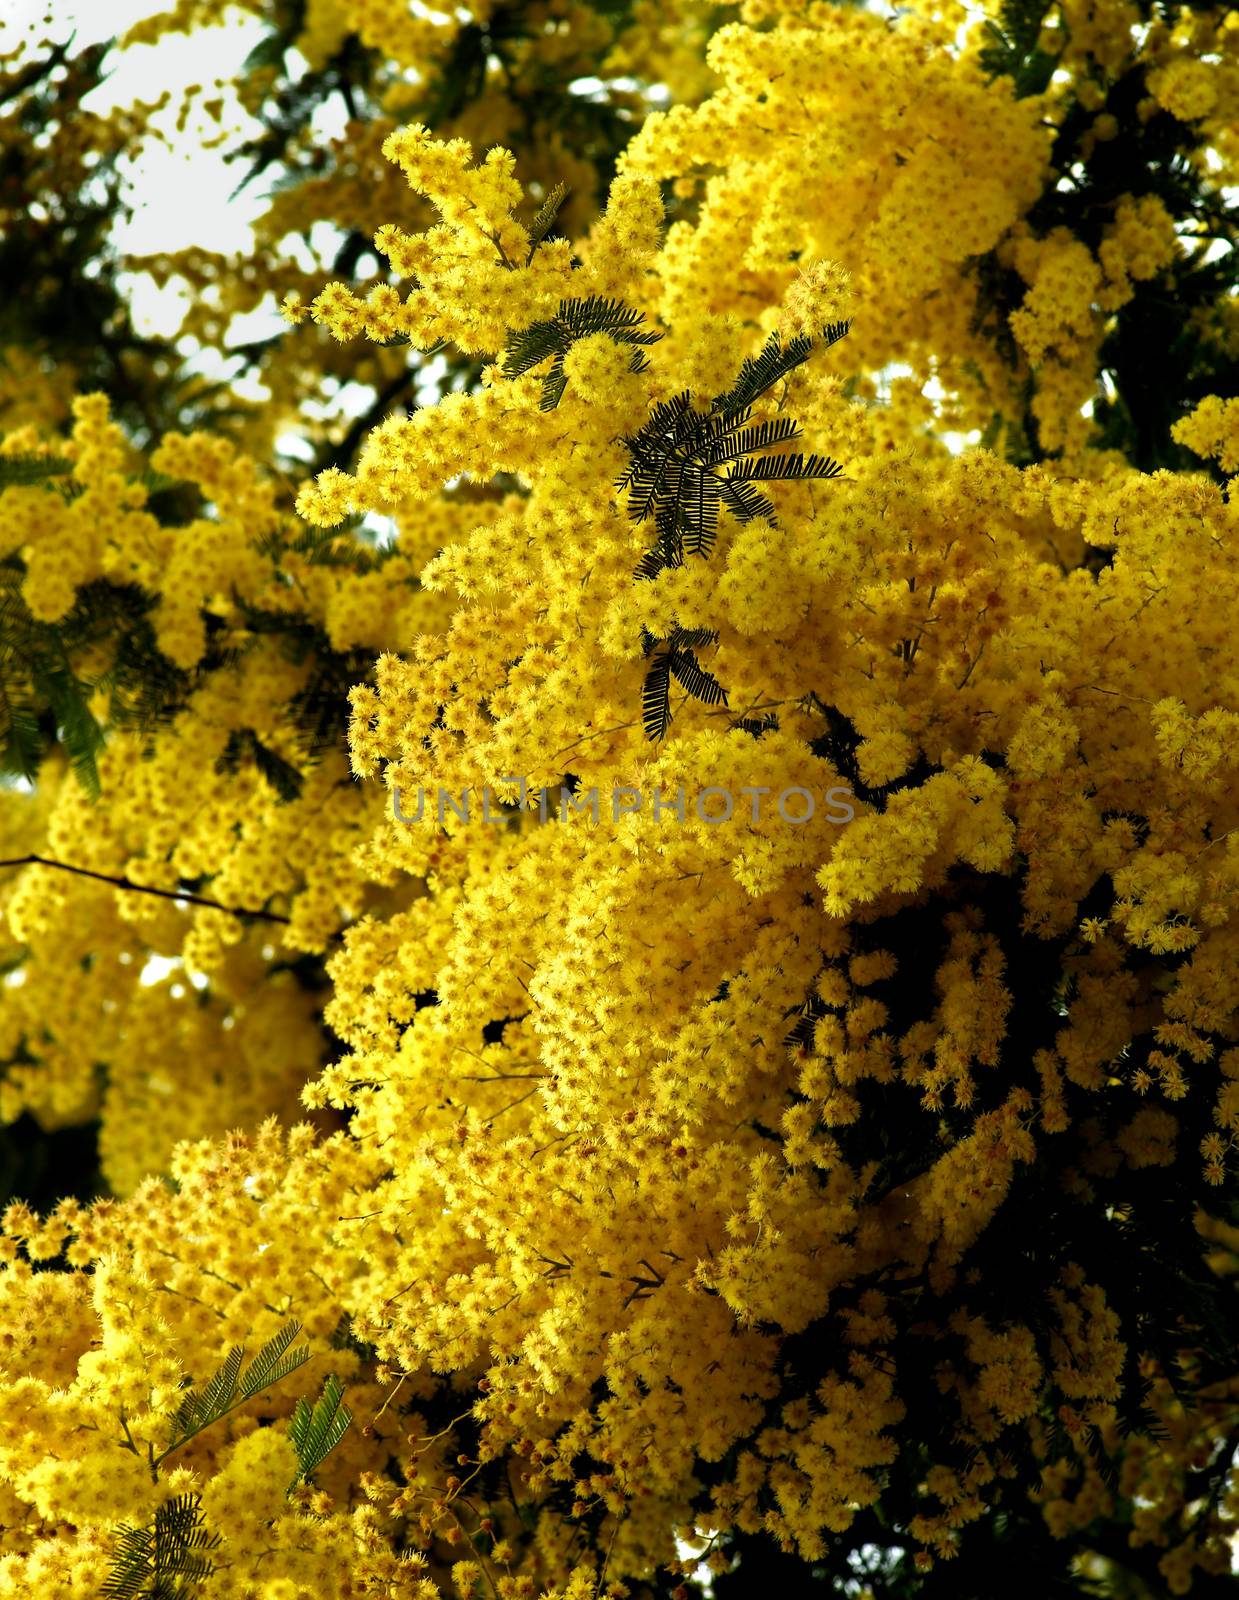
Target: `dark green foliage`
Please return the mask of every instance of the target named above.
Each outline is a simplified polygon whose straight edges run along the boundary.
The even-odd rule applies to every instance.
[[[159,1506],[150,1527],[137,1528],[124,1524],[117,1530],[115,1553],[109,1575],[100,1592],[100,1600],[172,1600],[197,1593],[197,1583],[209,1577],[216,1569],[208,1554],[221,1543],[219,1534],[208,1534],[203,1522],[200,1494],[183,1494]]]
[[[1054,57],[1038,49],[1038,41],[1047,14],[1051,9],[1051,0],[1003,0],[999,23],[987,18],[985,24],[992,41],[981,54],[982,67],[991,77],[1008,76],[1013,79],[1018,96],[1043,93],[1048,84],[1056,63]]]
[[[300,1324],[291,1320],[264,1345],[243,1372],[244,1346],[235,1346],[220,1367],[204,1386],[190,1391],[182,1400],[171,1420],[169,1441],[162,1453],[155,1458],[155,1464],[241,1404],[282,1380],[307,1361],[310,1354],[308,1345],[291,1348],[300,1331]]]
[[[0,490],[13,486],[27,486],[45,483],[49,478],[66,475],[72,472],[72,463],[67,459],[50,455],[14,453],[0,456]]]
[[[148,614],[155,603],[139,587],[100,579],[80,587],[68,615],[53,623],[33,618],[22,594],[23,564],[14,556],[0,565],[0,771],[32,781],[51,744],[61,743],[87,794],[98,794],[97,759],[104,745],[103,731],[89,703],[100,690],[109,702],[109,720],[117,726],[152,725],[164,717],[185,692],[189,677],[159,652]],[[56,456],[20,455],[0,458],[0,493],[9,487],[38,486],[72,499],[79,486],[60,481],[72,471],[72,463]],[[152,497],[165,496],[181,487],[175,480],[149,471],[137,477]],[[101,651],[105,665],[89,677],[80,665],[85,654],[97,657]]]
[[[374,651],[364,648],[342,651],[334,649],[323,629],[302,614],[270,611],[238,601],[247,631],[257,636],[278,637],[290,660],[307,666],[307,676],[300,690],[291,699],[287,709],[303,743],[305,759],[310,762],[327,749],[338,749],[345,738],[349,712],[348,694],[353,686],[368,679],[374,667]]]
[[[537,322],[509,337],[502,371],[509,377],[522,375],[549,359],[552,365],[544,378],[540,409],[546,411],[555,409],[568,383],[563,368],[563,358],[576,340],[595,333],[605,333],[617,343],[634,346],[629,370],[635,373],[647,370],[648,362],[641,349],[657,342],[662,336],[660,332],[640,331],[642,314],[626,306],[619,300],[592,296],[578,300],[562,300],[553,318]]]
[[[92,797],[98,794],[97,756],[102,746],[102,733],[87,701],[91,688],[74,673],[63,632],[54,625],[33,620],[19,590],[21,573],[11,565],[0,569],[0,725],[3,731],[3,768],[6,773],[33,781],[46,748],[55,738],[61,741],[84,788]]]
[[[764,732],[777,730],[779,726],[778,715],[772,712],[757,717],[752,716],[742,717],[730,724],[731,729],[747,732],[758,738]]]
[[[298,1458],[299,1467],[292,1486],[308,1481],[316,1469],[343,1437],[352,1421],[351,1414],[343,1404],[343,1390],[333,1375],[328,1377],[318,1400],[312,1407],[304,1397],[299,1399],[288,1432]]]
[[[568,195],[567,187],[560,182],[554,186],[547,198],[527,227],[530,240],[530,246],[525,263],[526,267],[531,263],[538,245],[545,239],[552,236],[556,230],[556,223],[559,212]]]
[[[652,658],[645,677],[643,691],[643,722],[647,738],[658,740],[665,735],[672,719],[670,692],[673,677],[691,696],[709,705],[727,704],[727,693],[712,673],[701,666],[695,651],[717,643],[719,634],[713,629],[681,629],[676,627],[664,638],[656,637],[647,630],[642,630],[643,654]]]
[[[844,320],[824,326],[815,340],[805,335],[796,335],[784,346],[776,334],[771,334],[757,358],[745,358],[738,377],[730,390],[714,399],[711,411],[727,417],[751,405],[780,379],[806,360],[815,349],[828,349],[847,335],[850,324]]]
[[[220,1544],[219,1535],[208,1535],[202,1525],[199,1495],[184,1495],[160,1507],[150,1528],[122,1526],[116,1532],[116,1556],[99,1600],[169,1600],[195,1592],[184,1586],[210,1576],[214,1568],[205,1553]],[[234,1347],[207,1383],[184,1396],[171,1421],[169,1443],[159,1455],[149,1450],[152,1474],[171,1453],[244,1403],[283,1380],[310,1358],[309,1345],[292,1348],[301,1326],[290,1320],[266,1343],[243,1371],[244,1347]],[[343,1391],[334,1375],[327,1378],[320,1396],[313,1406],[303,1397],[298,1400],[288,1431],[299,1466],[288,1491],[307,1481],[352,1424],[351,1414],[343,1404]],[[125,1426],[126,1448],[139,1453]]]
[[[248,728],[234,731],[217,763],[218,771],[235,771],[247,757],[253,761],[258,771],[284,802],[291,802],[300,796],[303,784],[302,774],[298,768],[261,742],[254,730]]]
[[[802,1049],[811,1050],[814,1046],[816,1022],[827,1013],[828,1008],[814,990],[806,998],[805,1002],[794,1014],[797,1020],[784,1038],[784,1047],[790,1050]]]
[[[670,653],[663,652],[656,656],[646,673],[643,686],[643,721],[646,737],[652,740],[658,740],[665,736],[671,722],[670,693]]]
[[[673,648],[669,655],[672,675],[686,690],[689,694],[709,705],[727,704],[727,694],[711,673],[701,667],[693,651]]]
[[[104,733],[89,703],[100,690],[107,698],[109,720],[116,726],[153,726],[180,704],[191,680],[159,651],[149,616],[155,602],[138,587],[98,580],[80,588],[71,612],[53,624],[32,618],[21,591],[22,568],[14,560],[0,566],[0,771],[32,781],[51,746],[60,743],[88,795],[98,795],[97,759],[104,745]],[[86,654],[102,657],[102,669],[88,677],[81,662]]]
[[[857,752],[862,741],[854,726],[837,708],[822,701],[816,693],[810,692],[803,703],[824,719],[824,730],[810,742],[810,753],[829,761],[856,797],[879,812],[884,811],[890,796],[921,784],[934,773],[941,770],[920,754],[904,774],[882,785],[872,787],[863,781],[857,759]],[[991,765],[995,758],[983,756]]]
[[[732,388],[714,399],[708,412],[695,409],[689,390],[656,404],[637,435],[624,438],[631,460],[615,487],[629,491],[628,515],[634,522],[654,521],[654,538],[636,571],[637,578],[652,579],[662,571],[682,565],[687,554],[708,555],[716,539],[720,507],[725,507],[742,523],[761,517],[776,521],[773,502],[753,489],[754,483],[783,480],[829,479],[839,476],[843,468],[830,458],[790,451],[758,458],[758,453],[800,437],[799,425],[790,417],[777,416],[752,423],[752,405],[807,358],[816,344],[801,336],[784,345],[773,334],[757,357],[746,359]],[[827,348],[847,334],[846,322],[825,327],[820,342]]]
[[[56,627],[68,654],[104,646],[111,656],[106,668],[90,687],[108,694],[108,720],[119,727],[151,728],[171,715],[187,694],[191,675],[175,665],[159,650],[150,616],[154,601],[140,587],[99,580],[79,588],[73,608]]]
[[[652,518],[656,534],[635,572],[636,579],[654,579],[660,572],[681,566],[686,555],[707,556],[716,540],[720,507],[724,506],[742,523],[761,517],[776,523],[774,503],[751,488],[754,483],[836,478],[843,468],[829,457],[785,451],[772,455],[758,454],[800,437],[799,423],[786,415],[752,421],[752,405],[812,354],[816,343],[802,335],[785,344],[772,334],[757,357],[744,359],[733,387],[714,398],[708,412],[695,409],[689,390],[656,404],[637,435],[624,438],[631,460],[615,487],[629,491],[628,516],[638,524]],[[643,654],[651,659],[643,683],[643,727],[649,740],[664,738],[672,719],[670,698],[672,680],[705,705],[727,705],[727,691],[699,661],[695,651],[718,642],[715,630],[674,628],[664,639],[642,630]],[[742,718],[731,726],[756,735],[778,725],[772,717]],[[819,344],[828,348],[848,333],[846,322],[824,327]]]
[[[1134,282],[1132,297],[1107,320],[1093,410],[1099,447],[1119,451],[1139,470],[1206,470],[1202,461],[1170,438],[1171,427],[1209,393],[1226,398],[1239,395],[1239,366],[1208,327],[1211,316],[1235,291],[1239,250],[1239,213],[1234,194],[1216,187],[1199,155],[1205,141],[1200,129],[1160,110],[1148,115],[1147,65],[1134,38],[1127,62],[1107,84],[1104,105],[1086,107],[1073,94],[1059,115],[1050,157],[1051,178],[1027,216],[1034,235],[1041,237],[1063,227],[1096,254],[1121,196],[1155,196],[1164,203],[1182,237],[1201,241],[1154,278]],[[1057,6],[1011,0],[983,62],[990,74],[1012,76],[1019,96],[1039,93],[1055,64],[1034,47],[1044,19],[1066,26]],[[1008,365],[1019,370],[1023,361],[1010,333],[1009,316],[1022,304],[1028,285],[993,252],[972,263],[977,295],[974,331],[983,331]],[[1022,415],[986,436],[1018,466],[1046,459],[1032,410],[1036,373],[1026,375]],[[1093,130],[1100,114],[1115,119],[1115,137],[1098,141]],[[1168,12],[1143,0],[1139,8],[1145,19]],[[1207,261],[1204,247],[1216,241],[1227,247]]]

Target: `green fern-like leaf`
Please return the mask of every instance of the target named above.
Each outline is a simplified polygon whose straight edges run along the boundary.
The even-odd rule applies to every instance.
[[[776,334],[771,334],[757,358],[746,358],[732,388],[714,399],[712,410],[725,415],[750,406],[780,379],[808,359],[815,349],[827,349],[845,337],[850,327],[849,322],[837,322],[823,327],[816,339],[803,334],[794,336],[785,346]]]
[[[675,627],[668,637],[668,643],[677,649],[695,650],[705,648],[718,643],[719,635],[717,630],[704,628],[686,629]]]
[[[774,713],[768,713],[760,717],[741,717],[730,724],[731,731],[742,731],[750,734],[754,737],[759,737],[765,732],[777,730],[779,726],[778,716]]]
[[[244,1347],[235,1346],[208,1382],[185,1396],[171,1419],[168,1444],[156,1460],[156,1464],[241,1404],[287,1376],[309,1359],[309,1347],[290,1348],[300,1331],[300,1324],[291,1320],[270,1340],[265,1343],[243,1373]]]
[[[670,703],[670,682],[671,662],[670,655],[665,652],[655,657],[647,671],[643,686],[643,724],[646,737],[652,741],[662,740],[668,730],[672,717]]]
[[[97,799],[100,791],[97,760],[105,744],[102,730],[89,705],[87,686],[75,675],[62,646],[55,657],[49,653],[36,660],[33,673],[35,688],[45,697],[58,728],[60,738],[75,774],[91,799]]]
[[[34,453],[21,453],[9,455],[0,455],[0,490],[16,486],[29,486],[45,483],[49,478],[71,475],[73,463],[64,458]]]
[[[100,1591],[102,1600],[132,1600],[141,1594],[151,1572],[151,1556],[154,1540],[154,1528],[136,1528],[122,1524],[116,1531],[114,1556],[108,1577]]]
[[[727,692],[714,676],[700,665],[693,651],[673,650],[668,654],[672,674],[685,690],[695,698],[709,705],[727,704]]]
[[[772,333],[758,356],[745,358],[733,388],[714,398],[712,410],[724,414],[749,407],[781,378],[808,359],[813,349],[812,340],[806,335],[797,335],[784,346],[777,335]]]
[[[243,1346],[235,1346],[209,1381],[200,1390],[192,1390],[181,1402],[172,1418],[169,1449],[184,1442],[222,1416],[230,1409],[237,1395],[238,1379],[245,1352]]]
[[[805,455],[798,452],[788,452],[760,459],[740,462],[727,474],[730,482],[742,482],[817,479],[829,479],[841,475],[843,470],[840,464],[832,458],[813,454]]]
[[[301,795],[304,779],[299,768],[262,742],[254,730],[248,729],[234,730],[216,764],[218,771],[235,771],[247,760],[252,761],[258,772],[285,804],[295,800]]]
[[[308,1346],[297,1349],[292,1348],[301,1326],[295,1321],[289,1321],[259,1351],[240,1380],[238,1387],[242,1399],[251,1398],[281,1381],[302,1365],[309,1357]]]
[[[98,692],[107,696],[109,721],[117,725],[153,726],[183,703],[190,676],[160,653],[150,615],[155,599],[136,586],[98,580],[79,588],[72,609],[54,624],[32,618],[21,591],[21,565],[0,566],[0,741],[4,770],[31,778],[50,746],[59,740],[89,795],[98,794],[97,758],[104,747],[104,732],[90,703]],[[87,654],[102,653],[106,663],[99,675],[87,680],[74,664]]]
[[[192,1588],[212,1575],[216,1567],[208,1554],[221,1543],[220,1535],[208,1533],[203,1523],[200,1495],[186,1494],[171,1499],[159,1507],[150,1526],[137,1528],[125,1524],[116,1530],[112,1565],[100,1592],[100,1600],[168,1600],[191,1593]]]
[[[539,245],[554,229],[560,211],[569,193],[568,188],[563,183],[557,183],[527,228],[530,244],[525,266],[529,266]]]
[[[850,330],[850,320],[840,320],[823,326],[817,337],[818,349],[827,350],[847,336]]]
[[[204,1552],[218,1547],[221,1535],[209,1533],[203,1524],[200,1495],[183,1494],[157,1508],[154,1520],[153,1561],[156,1581],[172,1578],[198,1580],[210,1577],[215,1566]]]
[[[290,1489],[310,1478],[316,1469],[341,1440],[351,1424],[352,1415],[343,1404],[343,1390],[333,1375],[328,1377],[318,1400],[312,1407],[304,1397],[299,1400],[289,1427],[289,1436],[297,1455],[299,1466]]]
[[[503,369],[504,375],[511,377],[523,374],[550,357],[562,353],[564,346],[562,325],[555,319],[535,323],[510,338],[506,348]]]
[[[703,460],[711,466],[738,459],[780,443],[790,442],[800,436],[800,425],[791,417],[782,416],[764,420],[751,426],[736,427],[742,420],[746,421],[751,412],[746,409],[742,416],[729,417],[729,427],[712,439],[703,452]]]
[[[643,685],[643,723],[646,736],[654,742],[664,737],[671,722],[670,691],[672,677],[692,696],[709,705],[727,704],[727,692],[715,676],[700,664],[695,652],[718,642],[718,631],[706,628],[684,629],[674,625],[666,638],[659,638],[643,627],[641,633],[643,655],[651,659]]]
[[[562,357],[557,354],[552,371],[545,377],[539,405],[539,409],[544,412],[554,410],[558,405],[566,389],[567,377],[563,367]]]
[[[557,316],[574,339],[597,333],[605,333],[619,341],[640,345],[649,345],[658,341],[662,335],[652,331],[638,332],[642,321],[641,312],[626,305],[620,299],[591,296],[584,299],[561,301]]]
[[[655,403],[639,432],[624,439],[630,460],[615,481],[617,491],[627,491],[627,514],[636,524],[653,519],[655,536],[636,567],[634,578],[647,581],[683,564],[686,555],[707,556],[715,542],[722,505],[741,523],[762,517],[776,524],[774,504],[753,486],[764,481],[802,481],[838,477],[842,467],[830,457],[793,451],[761,454],[801,436],[797,421],[781,416],[752,421],[752,405],[778,380],[808,358],[816,343],[802,335],[784,344],[773,334],[757,357],[745,359],[733,387],[714,398],[708,412],[695,409],[690,390]],[[714,630],[673,630],[665,640],[642,628],[642,652],[648,661],[642,689],[642,721],[647,738],[656,741],[664,737],[672,719],[670,696],[672,678],[696,699],[711,705],[727,705],[727,690],[698,660],[695,651],[718,640]],[[775,718],[743,718],[732,726],[757,735],[779,725]],[[817,343],[828,348],[848,333],[847,322],[825,326]]]
[[[129,481],[138,483],[152,496],[166,493],[171,490],[180,487],[184,481],[160,472],[148,469],[132,477]]]
[[[775,508],[770,498],[752,491],[748,486],[748,480],[741,476],[730,473],[719,485],[719,494],[738,521],[743,522],[764,518],[772,523],[776,521]]]
[[[829,457],[785,451],[771,457],[760,453],[800,437],[799,423],[787,416],[752,421],[752,403],[808,356],[816,343],[801,335],[784,346],[773,334],[757,358],[747,358],[733,387],[715,398],[708,412],[695,410],[688,390],[654,405],[639,432],[624,439],[629,455],[628,465],[616,480],[616,489],[628,492],[627,514],[634,523],[653,518],[656,535],[638,564],[634,577],[647,580],[682,564],[686,555],[708,555],[716,539],[720,509],[724,505],[741,523],[763,517],[775,524],[775,505],[751,486],[762,481],[826,479],[840,475],[841,467]],[[846,335],[849,325],[840,321],[823,329],[818,344],[829,346]]]
[[[0,769],[7,775],[33,781],[37,774],[44,747],[44,738],[38,705],[31,704],[29,686],[22,681],[21,665],[7,650],[0,654]]]
[[[562,360],[575,340],[596,333],[605,333],[618,343],[638,347],[649,346],[662,338],[661,332],[641,330],[642,314],[617,299],[597,296],[561,301],[553,318],[541,320],[508,337],[502,370],[507,377],[521,376],[549,359],[551,365],[543,380],[540,410],[553,410],[562,398],[567,382]],[[641,348],[636,348],[630,361],[630,371],[646,371],[646,363]]]
[[[682,542],[677,539],[663,538],[661,535],[652,547],[644,553],[634,573],[634,578],[640,580],[653,580],[663,571],[676,568],[683,564],[683,551]]]

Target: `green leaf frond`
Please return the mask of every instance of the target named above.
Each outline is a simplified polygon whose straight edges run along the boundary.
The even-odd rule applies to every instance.
[[[749,460],[736,464],[728,474],[728,482],[789,481],[809,479],[829,479],[842,475],[842,466],[832,458],[814,454],[804,455],[798,452],[788,452],[755,461]]]
[[[686,555],[708,556],[716,540],[720,507],[724,506],[742,523],[762,517],[776,523],[774,503],[750,486],[763,481],[796,481],[837,478],[843,469],[830,457],[786,451],[770,457],[759,453],[800,438],[800,424],[786,415],[752,421],[752,404],[818,348],[828,348],[846,335],[849,324],[840,322],[825,326],[817,342],[801,335],[784,344],[773,334],[757,357],[745,359],[733,387],[714,399],[708,412],[695,409],[690,390],[656,403],[638,433],[624,438],[630,461],[614,483],[618,491],[628,491],[627,514],[633,522],[654,521],[654,537],[635,570],[636,579],[653,579],[662,571],[681,566]]]
[[[114,1554],[109,1574],[99,1592],[101,1600],[169,1600],[192,1593],[198,1583],[210,1577],[216,1569],[209,1555],[221,1542],[220,1535],[209,1533],[203,1522],[200,1495],[190,1493],[172,1498],[158,1508],[149,1527],[122,1526],[116,1530]]]
[[[657,741],[664,737],[669,728],[672,716],[670,704],[670,685],[671,657],[669,652],[662,652],[653,659],[646,673],[643,686],[643,723],[646,737],[652,741]]]
[[[708,705],[727,704],[727,692],[713,675],[701,666],[693,652],[684,650],[672,650],[669,655],[672,674],[688,693]]]
[[[708,705],[727,704],[727,692],[717,678],[698,662],[696,651],[718,643],[718,630],[704,628],[686,629],[674,626],[666,637],[660,639],[643,626],[641,633],[643,655],[651,660],[643,684],[643,724],[647,738],[655,742],[665,736],[672,719],[670,695],[672,677],[690,695]]]
[[[136,586],[97,580],[78,589],[73,608],[55,624],[31,616],[21,589],[22,571],[19,565],[0,566],[0,770],[31,780],[51,745],[60,743],[88,795],[98,795],[97,759],[104,746],[104,732],[90,704],[99,692],[107,696],[109,720],[116,726],[154,726],[185,700],[190,678],[159,651],[149,614],[156,602]],[[102,656],[102,663],[91,675],[82,672],[82,659]]]
[[[797,335],[783,345],[777,333],[772,333],[758,356],[745,358],[733,387],[713,400],[712,410],[725,415],[747,408],[768,391],[774,384],[808,359],[815,349],[829,349],[849,332],[850,322],[840,321],[823,327],[816,339],[804,334]]]
[[[0,456],[0,490],[11,487],[36,485],[44,483],[50,478],[70,475],[74,465],[65,458],[35,453],[15,453]]]
[[[754,737],[760,737],[763,733],[777,730],[779,726],[778,715],[772,712],[759,717],[749,716],[740,718],[730,724],[730,731],[742,731],[750,734]]]
[[[566,200],[569,192],[567,186],[562,183],[557,183],[550,192],[542,205],[528,226],[527,230],[530,242],[529,249],[525,264],[527,267],[531,263],[539,244],[550,235],[555,228],[559,212]]]
[[[521,376],[549,359],[551,367],[544,377],[540,409],[547,412],[557,406],[565,390],[567,380],[563,368],[564,357],[574,342],[593,333],[605,333],[617,343],[634,347],[629,370],[642,373],[649,367],[642,350],[661,339],[661,332],[641,329],[642,313],[625,305],[621,300],[594,295],[583,299],[561,299],[555,317],[539,321],[511,335],[505,348],[502,372],[509,377]]]
[[[843,468],[830,457],[789,450],[768,456],[761,453],[801,437],[799,424],[788,415],[752,421],[752,404],[819,347],[828,348],[846,335],[849,325],[841,321],[824,327],[817,341],[799,335],[785,345],[773,334],[757,357],[745,359],[733,387],[714,398],[709,411],[698,411],[688,390],[655,403],[641,429],[623,439],[630,459],[614,483],[618,492],[627,491],[627,515],[636,524],[653,519],[654,535],[633,573],[636,580],[653,580],[665,571],[682,566],[687,555],[708,556],[716,540],[720,508],[724,505],[740,523],[762,518],[777,526],[774,503],[752,487],[760,482],[824,480],[839,477]],[[727,692],[717,678],[700,664],[694,652],[718,641],[716,631],[674,629],[664,640],[641,628],[642,653],[649,661],[643,684],[643,724],[646,737],[655,742],[665,736],[672,718],[670,698],[672,678],[693,697],[709,705],[727,704]],[[732,725],[757,736],[777,725],[777,718],[743,719]],[[618,302],[610,302],[608,314],[618,316]]]
[[[265,1343],[243,1372],[244,1346],[234,1347],[214,1374],[203,1386],[190,1390],[182,1399],[171,1419],[168,1444],[155,1460],[156,1465],[195,1436],[243,1403],[283,1380],[308,1360],[310,1353],[308,1345],[291,1348],[301,1329],[297,1321],[290,1321]]]
[[[236,771],[246,759],[251,760],[262,777],[284,802],[290,802],[299,798],[303,787],[303,776],[299,768],[262,742],[253,729],[245,728],[231,732],[226,746],[216,763],[217,770],[224,772]]]
[[[1014,80],[1017,97],[1044,91],[1056,64],[1055,58],[1039,50],[1038,45],[1046,15],[1052,9],[1049,0],[1003,0],[997,22],[987,18],[984,25],[991,39],[979,56],[982,69],[990,77],[1008,76]]]
[[[342,1439],[352,1422],[351,1412],[343,1405],[343,1389],[332,1374],[327,1378],[320,1397],[312,1407],[304,1397],[300,1398],[289,1426],[289,1436],[297,1455],[299,1466],[290,1489],[309,1480],[315,1470]]]

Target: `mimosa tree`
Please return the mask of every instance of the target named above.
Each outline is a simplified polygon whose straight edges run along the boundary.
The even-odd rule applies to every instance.
[[[1234,206],[1239,27],[1225,6],[918,4],[888,15],[829,3],[481,5],[449,15],[386,0],[249,1],[270,30],[239,90],[264,132],[235,137],[205,88],[191,94],[269,202],[246,261],[202,250],[132,262],[110,245],[111,159],[158,135],[158,105],[95,120],[80,104],[109,58],[32,44],[7,60],[0,473],[4,1115],[14,1126],[0,1289],[0,1593],[255,1600],[840,1594],[872,1599],[1228,1594],[1239,1501],[1236,1143],[1239,1115],[1239,552],[1230,483],[1239,466]],[[174,343],[140,338],[127,302],[134,270],[189,286],[185,330],[234,368],[210,389]],[[288,332],[231,349],[233,316],[279,302]],[[213,0],[185,0],[122,47],[224,16]],[[318,110],[338,101],[345,131],[327,139]]]

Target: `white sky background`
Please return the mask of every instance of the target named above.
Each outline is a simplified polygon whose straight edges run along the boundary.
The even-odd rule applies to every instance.
[[[262,22],[249,13],[233,11],[226,23],[115,52],[107,64],[111,75],[84,104],[97,113],[136,101],[154,102],[167,90],[171,102],[152,124],[168,135],[169,145],[150,139],[137,161],[121,165],[134,215],[114,226],[112,239],[119,253],[133,257],[169,253],[196,246],[225,254],[247,255],[253,248],[252,223],[264,212],[269,174],[262,174],[234,196],[247,170],[245,161],[225,162],[223,149],[205,145],[226,130],[226,146],[261,131],[230,89],[248,55],[268,33]],[[12,50],[18,37],[32,31],[35,39],[59,42],[74,34],[79,45],[120,38],[135,22],[168,10],[172,0],[0,0],[0,50]],[[121,276],[137,332],[168,338],[180,325],[188,291],[174,280],[160,290],[147,273]],[[214,380],[230,380],[239,397],[260,402],[269,392],[254,378],[233,378],[235,366],[186,336],[176,346],[191,368]],[[226,343],[235,345],[270,337],[287,329],[272,291],[255,312],[232,318]],[[363,414],[372,397],[369,390],[352,384],[338,391],[332,379],[323,403],[307,403],[304,409],[318,417]],[[205,86],[204,99],[223,98],[222,123],[192,113],[183,134],[175,131],[176,116],[186,88]],[[344,127],[344,107],[329,102],[316,112],[314,123],[324,138],[337,136]],[[339,235],[327,224],[317,224],[310,239],[329,262]],[[295,459],[309,460],[314,450],[294,432],[277,440],[280,450]],[[303,241],[287,239],[289,258],[308,271],[316,265]]]
[[[253,247],[252,222],[265,211],[266,174],[233,196],[247,169],[244,161],[226,163],[223,148],[204,148],[204,142],[227,130],[227,146],[261,130],[230,90],[246,58],[267,32],[259,18],[234,11],[228,23],[167,36],[152,46],[134,46],[115,52],[107,64],[111,75],[84,104],[97,113],[140,100],[151,103],[170,90],[170,104],[152,124],[168,135],[169,145],[150,139],[137,161],[121,165],[134,215],[113,228],[114,247],[125,256],[155,255],[196,246],[227,254],[247,254]],[[19,37],[32,32],[35,39],[59,43],[73,34],[79,46],[118,38],[137,21],[169,9],[171,0],[0,0],[0,50],[11,50]],[[179,327],[188,292],[174,280],[160,290],[146,273],[123,275],[119,283],[128,296],[137,332],[168,338]],[[233,318],[228,335],[229,345],[269,337],[287,328],[272,292],[255,312]],[[207,100],[217,92],[224,102],[222,125],[197,113],[179,135],[174,127],[183,92],[195,84],[205,86]],[[177,343],[191,368],[212,379],[228,379],[236,367],[187,337]],[[335,395],[321,414],[363,411],[371,396],[366,392]],[[265,400],[269,391],[253,379],[236,379],[232,384],[242,399]],[[314,452],[295,434],[284,434],[278,446],[294,458],[308,459]],[[339,132],[343,124],[327,126],[336,109],[328,106],[319,115],[325,137]],[[298,254],[301,267],[313,267],[303,246],[289,240],[289,255]]]
[[[97,112],[137,100],[155,101],[165,89],[172,91],[172,103],[159,122],[174,137],[172,151],[154,142],[126,174],[137,205],[133,221],[114,230],[117,249],[130,254],[152,254],[197,245],[226,252],[245,251],[253,244],[250,223],[263,210],[261,180],[230,202],[229,197],[245,169],[238,164],[226,165],[220,152],[201,148],[201,131],[216,131],[210,122],[195,130],[193,121],[179,140],[172,131],[179,91],[193,84],[228,83],[265,32],[259,20],[235,13],[233,23],[166,38],[154,46],[135,47],[113,55],[111,76],[86,105]],[[158,0],[0,0],[1,41],[33,29],[36,37],[59,42],[73,33],[80,45],[119,36],[136,21],[168,8]],[[145,331],[168,333],[177,324],[149,283],[134,309]],[[232,96],[225,95],[227,126],[254,130],[257,126]]]

